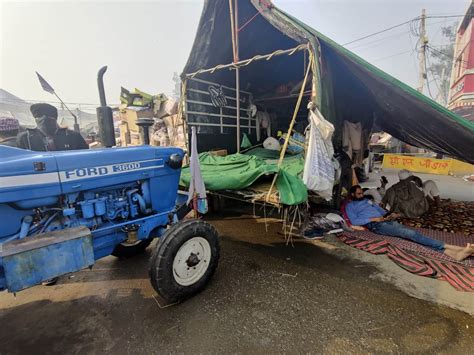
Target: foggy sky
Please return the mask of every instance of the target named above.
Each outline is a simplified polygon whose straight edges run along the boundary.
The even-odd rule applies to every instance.
[[[201,12],[203,0],[178,1],[119,2],[113,1],[0,1],[1,42],[0,87],[26,100],[42,100],[55,101],[53,96],[41,90],[34,71],[40,72],[67,102],[96,104],[98,100],[96,77],[98,69],[105,64],[109,66],[105,82],[108,102],[119,103],[120,85],[132,89],[136,87],[152,94],[160,92],[171,93],[173,89],[173,72],[181,72],[189,55]],[[426,8],[428,15],[463,14],[468,4],[466,0],[288,0],[274,0],[275,4],[341,44],[419,16],[422,8]],[[405,26],[356,43],[347,47],[365,59],[399,79],[413,86],[417,85],[417,53],[413,51],[415,40],[409,33],[409,27]],[[456,19],[427,19],[427,29],[431,45],[443,44],[440,32],[441,25],[451,25]]]

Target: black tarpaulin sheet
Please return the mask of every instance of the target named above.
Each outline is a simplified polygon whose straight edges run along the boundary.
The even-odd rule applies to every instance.
[[[341,134],[343,121],[362,122],[364,126],[370,129],[375,121],[378,127],[406,143],[474,163],[474,124],[448,110],[429,98],[377,68],[300,21],[280,10],[266,0],[239,0],[239,39],[240,59],[246,59],[258,54],[265,54],[280,49],[292,48],[301,43],[308,43],[317,60],[312,79],[315,85],[316,93],[314,99],[327,119],[334,123],[336,130],[336,147]],[[226,64],[232,62],[232,51],[229,10],[229,2],[225,0],[206,0],[192,50],[183,74],[195,72],[200,69],[213,67],[219,64]],[[302,79],[304,54],[286,58],[282,57],[268,61],[254,63],[242,69],[241,78],[241,87],[253,92],[265,90],[275,84]],[[234,71],[222,70],[214,73],[203,75],[203,78],[231,86],[235,85]],[[235,134],[228,136],[234,138]]]

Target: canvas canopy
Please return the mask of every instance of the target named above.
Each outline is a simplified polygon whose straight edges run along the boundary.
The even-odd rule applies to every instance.
[[[301,22],[274,6],[271,2],[262,0],[238,0],[239,58],[244,59],[282,49],[293,48],[301,44],[307,44],[315,59],[312,72],[312,95],[308,98],[315,102],[324,116],[336,126],[334,142],[336,147],[341,145],[342,121],[361,122],[369,131],[375,125],[380,129],[409,144],[474,163],[474,124],[453,113],[422,94],[372,65],[307,25]],[[204,6],[193,47],[182,77],[199,70],[233,62],[229,4],[229,0],[206,0]],[[290,56],[283,56],[257,62],[241,68],[240,87],[258,96],[264,96],[268,89],[286,82],[297,82],[302,80],[304,69],[308,62],[308,53],[300,52]],[[203,79],[235,87],[235,75],[233,71],[225,69],[199,75]],[[222,138],[222,133],[209,127],[199,133],[207,134],[211,144],[224,144],[235,139],[235,134],[227,129],[227,137]]]

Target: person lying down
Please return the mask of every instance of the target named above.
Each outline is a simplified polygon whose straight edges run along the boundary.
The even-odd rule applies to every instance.
[[[364,226],[372,232],[377,234],[398,237],[409,240],[444,253],[458,261],[461,261],[474,254],[474,245],[469,243],[464,247],[449,244],[427,237],[415,230],[407,227],[395,221],[400,215],[396,213],[391,213],[365,198],[363,190],[358,184],[350,188],[351,201],[346,205],[346,214],[353,226]]]

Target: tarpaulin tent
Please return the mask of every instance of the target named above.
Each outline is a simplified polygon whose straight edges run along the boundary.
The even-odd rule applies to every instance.
[[[308,44],[308,50],[315,59],[312,68],[311,92],[308,96],[320,109],[324,116],[336,126],[335,145],[339,145],[343,121],[360,122],[369,129],[376,123],[378,127],[406,143],[474,163],[474,124],[458,116],[417,91],[370,64],[317,31],[279,9],[267,0],[238,0],[238,13],[239,60],[249,59],[257,55],[294,48],[302,44]],[[223,94],[232,103],[232,94],[230,90],[236,86],[234,71],[235,66],[220,68],[234,60],[229,5],[229,0],[206,0],[204,6],[193,47],[182,77],[186,81],[199,78],[199,84],[220,83]],[[241,67],[240,86],[245,98],[255,100],[259,97],[265,98],[265,91],[282,83],[301,81],[309,57],[307,51],[299,51],[286,56],[273,56],[268,60],[253,61]],[[235,147],[235,136],[236,124],[231,122],[233,115],[222,113],[226,106],[220,107],[220,114],[207,111],[204,97],[208,94],[205,88],[194,87],[193,91],[187,93],[187,119],[188,123],[199,126],[201,150],[216,147]],[[249,116],[241,114],[240,128],[248,129],[251,137],[253,127]],[[214,118],[220,118],[220,126],[211,123]],[[202,71],[207,68],[215,68],[211,71]],[[244,109],[246,103],[241,99]]]

